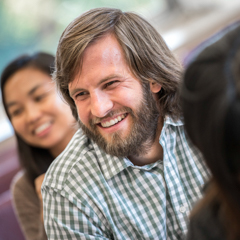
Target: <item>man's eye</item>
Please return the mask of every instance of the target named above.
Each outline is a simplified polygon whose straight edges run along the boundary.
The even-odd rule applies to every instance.
[[[76,94],[74,98],[77,100],[80,99],[84,98],[87,94],[87,92],[80,92]]]
[[[106,88],[118,82],[119,81],[114,80],[116,81],[111,81],[107,83],[106,83],[104,87]]]
[[[85,92],[81,92],[77,94],[76,93],[76,97],[86,95],[86,93]]]

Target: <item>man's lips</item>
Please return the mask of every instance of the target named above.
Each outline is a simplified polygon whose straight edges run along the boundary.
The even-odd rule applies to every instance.
[[[110,127],[116,124],[124,119],[127,115],[127,113],[123,114],[122,114],[112,118],[110,120],[99,122],[101,123],[98,123],[101,127],[106,128]]]

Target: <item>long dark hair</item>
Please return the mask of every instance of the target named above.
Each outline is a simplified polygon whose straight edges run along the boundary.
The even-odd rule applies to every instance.
[[[195,57],[187,68],[185,74],[181,94],[183,112],[186,130],[192,141],[202,152],[213,176],[210,186],[211,191],[208,191],[204,199],[204,203],[212,203],[217,201],[219,203],[221,216],[223,216],[221,220],[226,230],[229,239],[240,239],[240,179],[239,175],[240,171],[240,21],[226,28],[223,32],[216,35],[209,40],[210,45],[205,48]]]
[[[32,184],[34,184],[34,179],[43,173],[45,173],[54,158],[47,149],[40,148],[34,147],[25,142],[15,131],[17,141],[17,145],[21,167],[25,170],[28,177]],[[40,52],[33,55],[23,55],[17,58],[7,65],[3,71],[1,78],[1,85],[2,101],[6,114],[11,122],[11,118],[9,114],[6,106],[4,90],[5,85],[9,78],[18,71],[24,68],[32,67],[41,71],[49,75],[50,76],[53,71],[55,58],[52,55],[45,53]]]

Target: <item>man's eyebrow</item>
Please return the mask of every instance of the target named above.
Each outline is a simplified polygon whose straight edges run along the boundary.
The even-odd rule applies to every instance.
[[[97,85],[100,85],[105,82],[112,79],[117,78],[122,78],[122,76],[115,74],[111,74],[113,75],[110,75],[106,77],[99,81]],[[74,96],[76,92],[83,91],[85,91],[85,89],[81,88],[76,88],[71,91],[69,89],[69,93],[70,97],[73,97]]]
[[[76,88],[71,91],[69,91],[69,94],[72,99],[73,97],[74,96],[76,92],[83,91],[85,90],[81,88]]]

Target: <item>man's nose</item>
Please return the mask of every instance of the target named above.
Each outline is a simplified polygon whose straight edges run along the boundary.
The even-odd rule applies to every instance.
[[[103,92],[99,92],[92,94],[91,99],[91,114],[96,117],[100,118],[105,116],[110,112],[113,107],[113,103],[110,98],[110,97],[107,93]]]

